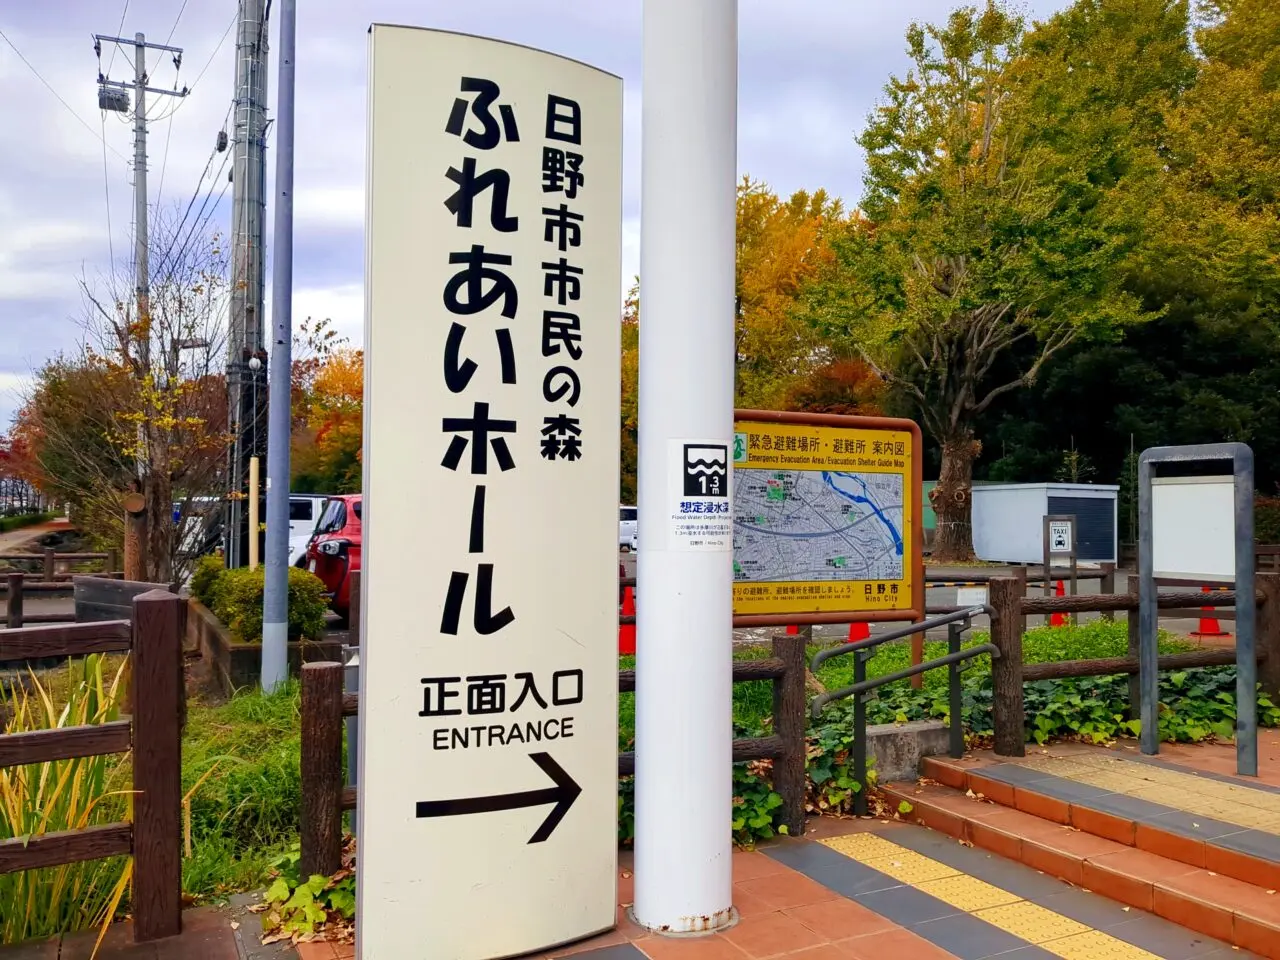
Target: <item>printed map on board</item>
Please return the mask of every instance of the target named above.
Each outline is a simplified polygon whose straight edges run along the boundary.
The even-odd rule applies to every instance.
[[[734,514],[735,581],[903,580],[903,475],[899,473],[859,473],[806,470],[739,469],[735,471]]]

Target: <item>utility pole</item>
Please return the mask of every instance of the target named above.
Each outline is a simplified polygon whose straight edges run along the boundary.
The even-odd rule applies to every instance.
[[[669,535],[672,480],[685,475],[685,445],[695,441],[728,453],[733,444],[738,0],[643,0],[643,37],[641,277],[645,319],[640,329],[639,438],[639,604],[636,714],[634,919],[646,929],[671,933],[715,932],[734,921],[730,816],[732,808],[732,553],[729,545],[694,550]]]
[[[287,644],[288,636],[288,553],[290,457],[290,395],[291,377],[293,232],[296,24],[296,0],[282,0],[280,30],[280,88],[278,101],[272,305],[273,343],[270,356],[271,422],[269,433],[267,485],[267,533],[263,617],[263,652],[261,684],[265,692],[277,689],[288,680]]]
[[[250,462],[265,455],[267,394],[264,331],[265,114],[267,91],[267,29],[264,0],[239,0],[237,26],[233,142],[232,275],[227,369],[228,421],[233,438],[228,459],[228,512],[226,554],[228,567],[247,565],[250,539],[258,534],[250,528],[248,507]]]
[[[184,98],[189,92],[185,85],[181,90],[149,87],[145,53],[149,49],[171,53],[175,69],[181,68],[182,48],[146,42],[144,33],[138,31],[132,40],[104,35],[94,35],[94,48],[99,60],[99,109],[129,113],[129,89],[133,90],[135,227],[135,286],[136,312],[140,333],[137,348],[137,361],[144,377],[151,370],[150,339],[149,223],[147,187],[147,160],[146,93]],[[132,84],[111,80],[101,72],[101,54],[103,42],[133,47],[134,79]],[[145,496],[151,466],[151,453],[146,423],[139,423],[138,430],[137,474],[140,490]]]

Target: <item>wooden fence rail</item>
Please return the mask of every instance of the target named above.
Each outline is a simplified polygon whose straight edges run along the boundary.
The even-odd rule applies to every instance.
[[[69,581],[73,576],[81,575],[85,572],[58,571],[58,564],[81,563],[101,561],[104,568],[101,572],[108,573],[118,568],[119,560],[116,552],[95,552],[59,553],[51,546],[38,553],[0,553],[0,562],[37,564],[41,565],[40,571],[32,576],[44,582]]]
[[[13,766],[132,751],[133,821],[0,840],[0,874],[131,854],[134,858],[132,911],[135,937],[140,942],[176,935],[181,932],[181,730],[184,707],[181,644],[186,601],[168,592],[153,591],[134,598],[132,620],[0,630],[0,662],[117,652],[130,652],[133,716],[104,724],[0,735],[0,766]]]
[[[309,663],[302,666],[302,737],[301,869],[304,875],[333,873],[340,867],[343,811],[357,808],[357,788],[345,785],[341,763],[343,718],[359,714],[359,694],[343,692],[343,665],[335,663]],[[733,661],[733,682],[772,681],[774,734],[768,737],[736,739],[733,744],[733,761],[773,760],[773,786],[783,799],[782,820],[791,836],[801,836],[805,826],[806,740],[805,644],[803,636],[776,636],[772,642],[771,658]],[[618,671],[618,691],[634,691],[636,680],[634,670]],[[619,753],[619,776],[634,775],[634,753]]]
[[[1001,576],[990,580],[989,603],[995,612],[991,619],[991,640],[1002,652],[992,665],[995,753],[1005,756],[1023,756],[1025,751],[1025,710],[1023,700],[1023,683],[1040,680],[1128,674],[1135,677],[1130,686],[1130,716],[1139,717],[1140,707],[1136,678],[1139,667],[1138,625],[1138,577],[1129,576],[1128,593],[1053,597],[1025,597],[1020,579]],[[1127,611],[1129,615],[1128,655],[1123,657],[1035,664],[1023,664],[1022,624],[1026,614]],[[1261,687],[1271,696],[1280,695],[1280,572],[1257,573],[1254,602],[1258,605],[1255,641]],[[1237,594],[1232,589],[1209,592],[1166,592],[1157,594],[1157,605],[1160,610],[1236,606]],[[1160,655],[1157,668],[1166,671],[1235,664],[1236,650],[1229,648]]]

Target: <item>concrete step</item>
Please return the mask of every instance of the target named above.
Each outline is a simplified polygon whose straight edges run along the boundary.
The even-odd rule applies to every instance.
[[[908,819],[1130,907],[1151,912],[1175,924],[1273,960],[1280,960],[1280,895],[1275,888],[1231,876],[1091,832],[1071,824],[1071,804],[1048,803],[1057,799],[1026,790],[1022,809],[1018,809],[1018,790],[994,790],[1006,805],[970,786],[971,770],[964,780],[930,762],[921,782],[885,784],[881,789],[892,806]],[[1125,837],[1127,833],[1111,823],[1101,828]],[[953,786],[940,781],[938,774],[951,777]],[[1135,841],[1138,823],[1131,821]],[[980,775],[973,783],[986,786]],[[1110,814],[1118,822],[1124,817]]]
[[[1030,767],[1018,762],[986,762],[975,765],[972,761],[932,757],[923,759],[920,772],[926,778],[963,791],[970,791],[994,803],[1191,866],[1271,889],[1280,888],[1280,834],[1212,817],[1214,801],[1221,803],[1225,816],[1243,810],[1243,819],[1260,826],[1269,820],[1268,807],[1280,816],[1280,793],[1239,781],[1209,780],[1180,771],[1117,759],[1118,775],[1127,793],[1046,772],[1054,765]],[[1188,803],[1189,787],[1210,787],[1216,794]],[[1160,778],[1143,787],[1134,786],[1134,772]],[[1262,804],[1250,810],[1232,796]],[[1107,783],[1108,773],[1090,779]]]

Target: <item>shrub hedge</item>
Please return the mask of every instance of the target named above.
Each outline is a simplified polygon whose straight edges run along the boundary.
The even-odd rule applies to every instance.
[[[207,555],[199,561],[191,578],[190,589],[193,596],[211,610],[241,642],[254,643],[262,642],[265,571],[261,566],[254,570],[246,568],[226,569],[221,558]],[[288,612],[290,640],[318,640],[324,637],[327,606],[325,586],[314,574],[300,568],[293,567],[288,570]]]

